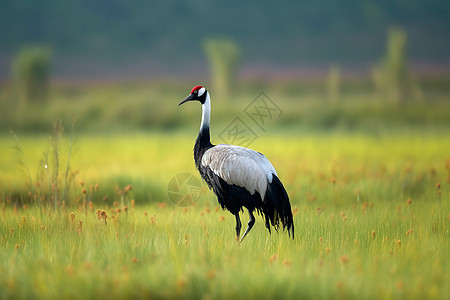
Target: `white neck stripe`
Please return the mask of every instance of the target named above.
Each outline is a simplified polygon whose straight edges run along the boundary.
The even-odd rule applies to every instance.
[[[208,91],[205,98],[205,102],[202,105],[202,118],[201,123],[200,130],[202,130],[202,128],[208,127],[209,129],[210,121],[210,110],[211,112],[210,97]]]
[[[202,88],[198,90],[198,97],[202,96],[203,94],[206,90],[203,86]]]

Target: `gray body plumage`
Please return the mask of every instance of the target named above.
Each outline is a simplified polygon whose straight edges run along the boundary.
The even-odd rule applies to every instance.
[[[246,189],[253,196],[256,190],[264,201],[268,183],[272,183],[273,175],[277,176],[275,169],[265,156],[261,153],[250,149],[238,146],[223,144],[219,144],[207,150],[203,155],[201,163],[204,167],[208,167],[218,176],[231,185],[236,185]]]

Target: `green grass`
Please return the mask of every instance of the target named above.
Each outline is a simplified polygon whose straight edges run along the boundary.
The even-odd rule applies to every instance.
[[[300,204],[295,219],[297,238],[293,241],[281,233],[269,235],[260,221],[240,246],[233,238],[234,217],[224,212],[210,209],[202,203],[188,211],[175,207],[145,206],[126,213],[114,214],[109,212],[108,226],[98,220],[93,212],[86,214],[75,210],[76,220],[70,221],[69,210],[50,215],[35,208],[16,213],[10,208],[2,213],[2,248],[1,271],[2,299],[14,297],[27,298],[57,297],[82,298],[105,297],[115,298],[152,296],[158,298],[186,297],[195,298],[206,296],[217,298],[241,297],[246,298],[268,297],[311,298],[447,298],[448,294],[448,220],[438,210],[449,208],[436,205],[425,207],[415,201],[411,205],[403,204],[401,210],[394,205],[375,206],[366,208],[360,205],[345,210],[343,218],[339,210],[331,209],[320,212],[306,204]],[[78,220],[83,220],[82,231],[79,230]]]
[[[290,196],[295,216],[296,239],[292,240],[283,232],[268,234],[260,216],[251,232],[240,246],[234,239],[234,217],[227,212],[217,209],[218,205],[212,193],[204,187],[199,202],[186,210],[171,203],[167,196],[167,184],[174,175],[184,172],[196,174],[192,156],[195,130],[183,132],[101,136],[97,135],[78,135],[71,162],[71,171],[79,171],[74,176],[66,205],[54,210],[45,185],[30,187],[14,157],[18,154],[11,148],[16,143],[8,136],[1,136],[0,183],[1,194],[0,231],[1,236],[0,265],[0,298],[158,298],[227,299],[231,298],[370,299],[445,299],[450,297],[449,261],[450,199],[450,135],[444,131],[404,131],[383,135],[304,133],[276,131],[263,134],[250,147],[264,153],[274,164]],[[38,163],[49,142],[45,136],[21,136],[22,159],[30,170],[34,183],[48,180]],[[60,145],[60,181],[67,158],[68,137]],[[83,208],[83,187],[87,188],[86,196],[93,201],[92,210]],[[108,213],[107,225],[96,217],[96,209],[103,209]],[[42,204],[33,205],[30,198],[41,190],[44,198]],[[128,184],[134,188],[126,194],[117,192]],[[244,227],[248,218],[245,212],[242,217]],[[98,191],[89,189],[96,184],[100,185]],[[218,141],[217,132],[213,132],[213,141]]]

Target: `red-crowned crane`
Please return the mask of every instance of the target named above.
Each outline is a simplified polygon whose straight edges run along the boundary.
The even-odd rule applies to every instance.
[[[213,145],[210,141],[210,115],[211,111],[210,96],[207,90],[202,86],[195,86],[188,97],[178,104],[178,106],[189,101],[199,101],[202,105],[202,117],[200,129],[194,148],[194,154],[195,164],[201,176],[217,197],[222,208],[229,210],[236,218],[236,238],[239,239],[241,224],[239,213],[244,206],[249,212],[248,227],[240,239],[241,242],[255,224],[254,210],[264,215],[265,225],[271,233],[270,224],[277,230],[281,223],[284,229],[294,238],[294,230],[293,217],[288,195],[277,175],[273,166],[263,154],[250,149],[238,146],[223,144]]]

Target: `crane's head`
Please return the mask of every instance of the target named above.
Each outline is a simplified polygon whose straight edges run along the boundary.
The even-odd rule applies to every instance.
[[[184,103],[190,101],[198,101],[204,104],[206,100],[207,91],[205,87],[201,86],[195,86],[192,90],[189,96],[187,97],[181,102],[177,105],[179,106]]]

